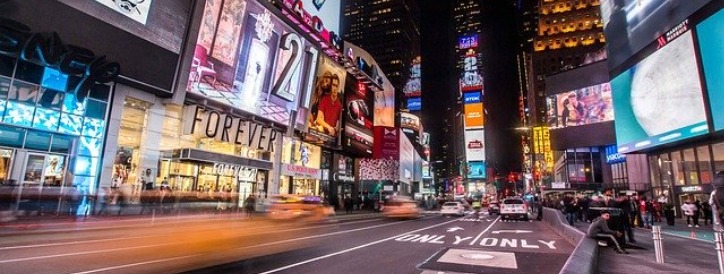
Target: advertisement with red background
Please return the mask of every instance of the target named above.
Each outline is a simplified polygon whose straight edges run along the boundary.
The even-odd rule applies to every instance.
[[[346,109],[345,116],[343,147],[359,154],[372,154],[373,138],[373,121],[374,92],[368,89],[365,84],[357,81],[349,75],[345,85]]]
[[[397,128],[391,127],[383,127],[379,126],[374,128],[374,138],[375,140],[373,152],[373,158],[378,159],[385,159],[398,160],[400,153],[400,136],[401,132]]]

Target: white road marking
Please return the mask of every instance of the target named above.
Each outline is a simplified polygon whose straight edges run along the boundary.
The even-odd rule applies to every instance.
[[[463,228],[459,227],[455,226],[457,227],[448,228],[447,231],[448,232],[454,232],[460,230],[466,230]]]
[[[369,243],[351,248],[332,253],[314,258],[310,259],[297,263],[271,270],[260,274],[266,274],[273,273],[288,269],[320,260],[346,253],[367,247],[388,241],[408,234],[417,232],[441,226],[458,221],[456,220],[452,220],[446,222],[430,226],[416,230],[404,233]]]
[[[509,233],[519,234],[524,233],[531,233],[534,231],[526,230],[500,230],[498,231],[493,231],[492,234]]]
[[[143,265],[158,263],[170,261],[184,259],[192,257],[200,256],[202,254],[198,254],[194,255],[184,256],[179,257],[169,258],[150,261],[130,264],[121,265],[109,267],[98,269],[80,272],[72,273],[73,274],[85,274],[101,272],[120,269],[125,268],[138,266]]]
[[[489,230],[500,220],[500,216],[498,216],[487,228],[478,235],[477,236],[473,241],[471,241],[470,245],[474,245],[475,242],[485,233]]]

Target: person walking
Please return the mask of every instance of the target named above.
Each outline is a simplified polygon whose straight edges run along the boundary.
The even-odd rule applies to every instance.
[[[562,201],[564,209],[564,213],[566,214],[566,218],[569,224],[569,225],[574,226],[576,210],[576,206],[575,201],[571,195],[567,195]]]
[[[694,212],[693,219],[694,224],[698,229],[699,225],[699,219],[701,215],[702,207],[700,202],[697,198],[697,200],[695,200],[694,205],[696,209]]]
[[[622,216],[623,230],[627,235],[630,243],[636,243],[632,227],[633,227],[630,218],[631,215],[629,213],[631,209],[631,204],[629,200],[629,197],[625,196],[620,196],[619,199],[618,206],[622,211],[621,218]]]
[[[246,215],[246,217],[251,218],[251,217],[255,210],[256,199],[254,195],[253,194],[249,194],[249,196],[245,199],[244,203],[244,207]]]
[[[345,212],[349,214],[350,213],[352,213],[353,209],[353,203],[352,198],[348,195],[346,195],[344,199],[344,202]]]
[[[97,199],[100,206],[100,208],[97,214],[95,215],[99,216],[102,216],[105,212],[110,199],[111,189],[108,187],[103,187],[99,193],[97,195]]]
[[[713,224],[712,217],[713,217],[711,205],[707,202],[703,202],[702,204],[701,202],[701,216],[703,216],[704,220],[704,225],[707,226],[711,224]]]
[[[692,204],[690,200],[686,200],[684,204],[680,207],[682,211],[686,217],[686,219],[688,227],[692,227],[692,222],[694,215],[695,210],[696,212],[696,205]]]
[[[618,241],[616,237],[622,236],[622,233],[618,231],[614,231],[609,228],[608,222],[610,218],[610,212],[606,210],[603,210],[600,217],[596,218],[591,224],[587,232],[587,237],[598,240],[605,240],[614,244],[616,249],[616,252],[620,254],[629,254],[629,252],[622,248]]]
[[[639,208],[640,214],[642,218],[643,223],[643,227],[649,229],[651,228],[653,224],[652,219],[653,210],[653,206],[650,201],[649,202],[645,196],[640,198],[642,199],[641,200],[639,204]]]

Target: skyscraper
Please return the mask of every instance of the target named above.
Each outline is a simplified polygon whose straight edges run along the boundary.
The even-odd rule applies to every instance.
[[[412,61],[420,54],[420,34],[419,9],[416,0],[343,0],[342,31],[345,35],[343,39],[359,46],[374,56],[381,68],[387,75],[390,82],[394,85],[397,95],[396,105],[398,110],[404,105],[401,94],[405,83],[409,78]]]

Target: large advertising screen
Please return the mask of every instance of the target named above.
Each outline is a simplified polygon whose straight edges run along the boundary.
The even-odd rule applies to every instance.
[[[721,10],[697,26],[697,31],[704,73],[707,85],[713,120],[714,129],[718,131],[724,129],[724,51],[721,49],[724,44],[724,10]]]
[[[624,72],[612,80],[611,85],[613,92],[616,134],[619,152],[626,153],[680,140],[707,133],[708,129],[701,85],[699,78],[699,70],[697,66],[692,35],[689,31],[654,53],[635,66]]]
[[[383,91],[375,92],[374,117],[374,126],[391,127],[395,127],[395,90],[390,86],[386,85]]]
[[[463,58],[463,74],[460,80],[460,88],[462,92],[471,91],[483,91],[483,77],[480,71],[478,60],[478,54],[474,48],[470,48],[465,54]]]
[[[554,95],[549,96],[547,100],[548,110],[548,119],[550,128],[561,128],[565,127],[586,125],[609,121],[613,121],[614,117],[613,103],[610,84],[604,83]]]
[[[268,10],[255,1],[211,1],[207,1],[193,57],[187,89],[189,93],[197,94],[247,112],[284,125],[289,125],[290,111],[295,110],[303,91],[301,85],[301,71],[313,69],[318,60],[315,55],[301,53],[311,46]],[[343,87],[344,75],[340,74],[339,88]],[[227,5],[232,2],[237,5]]]
[[[407,101],[407,109],[410,111],[420,111],[422,107],[422,101],[420,97],[416,97],[414,98],[408,98]]]
[[[345,85],[346,109],[345,116],[344,137],[343,146],[347,149],[360,153],[368,154],[372,155],[373,139],[373,114],[372,109],[374,97],[373,91],[367,89],[364,84],[360,84],[349,75]]]
[[[403,94],[407,97],[417,97],[421,96],[421,57],[417,56],[412,62],[410,69],[410,78],[403,88]]]
[[[332,59],[322,56],[319,60],[315,83],[311,99],[311,104],[308,121],[308,137],[310,141],[322,142],[331,145],[335,144],[341,128],[341,120],[344,108],[343,103],[343,87],[345,87],[346,71],[340,66],[335,63]]]
[[[408,129],[414,132],[414,133],[419,134],[421,130],[421,122],[419,117],[413,114],[412,114],[405,112],[400,112],[400,127],[404,130]]]
[[[467,161],[486,161],[485,148],[484,129],[478,129],[476,130],[465,130],[465,145],[466,157]]]
[[[661,0],[601,0],[601,15],[603,20],[607,46],[609,67],[615,68],[658,38],[663,33],[673,28],[711,0],[691,0],[683,1]]]
[[[300,0],[301,4],[303,5],[303,9],[311,16],[319,18],[323,24],[324,28],[339,35],[340,27],[341,1],[310,0]],[[287,1],[292,1],[290,0],[284,0]]]
[[[467,178],[470,179],[483,179],[487,177],[486,174],[486,163],[482,161],[478,161],[476,162],[467,162]]]
[[[460,49],[477,48],[479,44],[479,35],[475,34],[467,36],[462,36],[458,38],[458,48]]]
[[[471,104],[464,104],[464,113],[465,117],[464,118],[465,128],[468,129],[483,128],[484,126],[483,109],[484,111],[483,103],[475,103]]]

